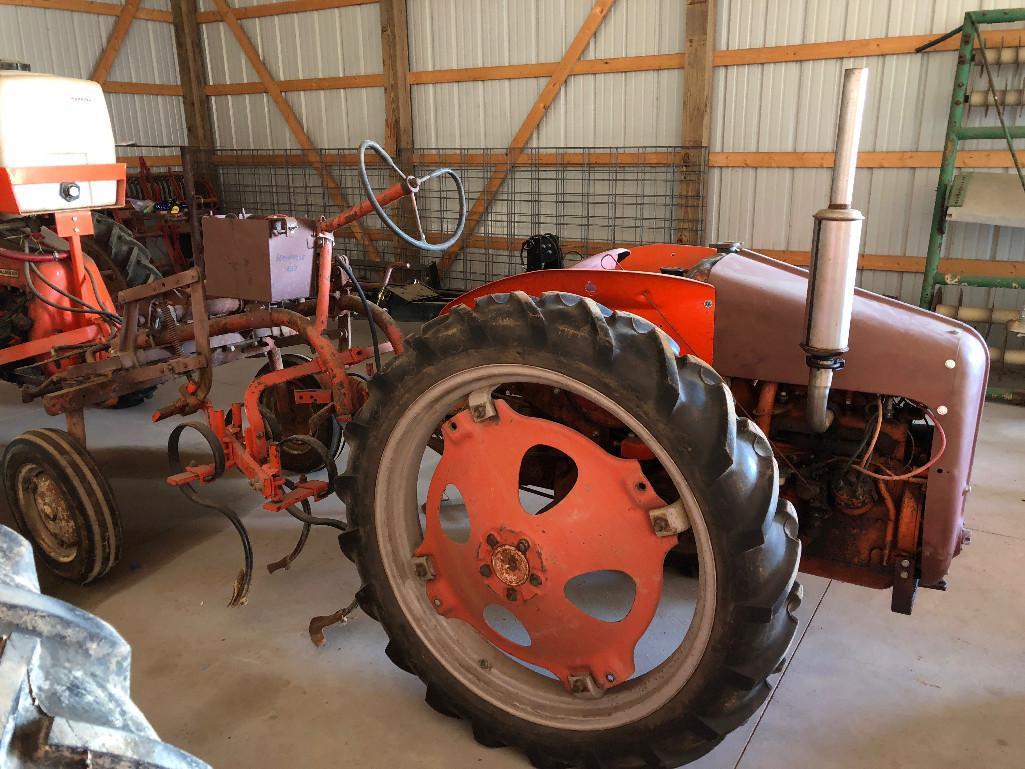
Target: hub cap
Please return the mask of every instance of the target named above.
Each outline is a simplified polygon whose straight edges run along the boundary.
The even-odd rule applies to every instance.
[[[79,538],[74,519],[68,507],[68,501],[62,488],[46,470],[30,462],[17,470],[16,485],[19,506],[23,512],[25,520],[35,542],[54,560],[65,562],[73,560],[77,552]]]
[[[471,406],[443,423],[444,451],[427,492],[425,536],[415,556],[430,559],[426,593],[438,614],[465,622],[501,650],[525,662],[547,669],[572,693],[591,697],[628,680],[634,671],[634,649],[655,615],[662,589],[663,561],[676,536],[658,536],[650,514],[666,504],[652,489],[637,460],[614,457],[580,433],[557,422],[522,416],[500,399],[481,408],[471,398]],[[574,460],[578,477],[571,489],[536,516],[524,510],[519,497],[519,470],[525,453],[538,444],[555,448]],[[611,623],[591,616],[566,597],[566,585],[577,576],[602,571],[619,571],[634,581],[635,597],[627,615]],[[449,485],[457,487],[465,502],[470,528],[466,542],[457,542],[441,528],[442,494]],[[529,643],[520,645],[494,630],[485,619],[485,609],[496,603],[513,614],[529,635]]]

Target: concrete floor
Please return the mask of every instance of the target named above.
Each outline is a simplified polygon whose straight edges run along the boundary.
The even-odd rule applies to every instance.
[[[421,682],[395,668],[384,655],[385,637],[377,624],[365,616],[329,630],[327,647],[315,649],[305,632],[310,616],[329,613],[347,603],[358,586],[355,568],[340,556],[333,532],[315,529],[304,555],[290,570],[269,575],[262,565],[288,552],[298,530],[288,518],[263,511],[239,476],[225,477],[210,492],[242,510],[253,537],[258,566],[247,607],[225,608],[240,555],[234,532],[215,513],[195,507],[162,481],[166,473],[165,441],[170,426],[149,424],[149,405],[131,410],[89,412],[90,446],[111,480],[123,514],[127,540],[123,561],[105,581],[85,589],[44,577],[44,589],[111,621],[134,647],[134,696],[163,738],[220,767],[472,767],[485,764],[491,769],[528,765],[516,752],[480,748],[463,724],[438,715],[424,704]],[[764,769],[798,767],[978,767],[1019,769],[1025,765],[1025,606],[1020,567],[1025,553],[1025,410],[1009,406],[988,405],[968,510],[975,541],[951,568],[949,592],[921,591],[912,618],[889,613],[889,595],[806,576],[800,630],[790,660],[766,708],[694,767]],[[0,388],[0,435],[5,442],[30,427],[61,424],[34,406],[22,406],[14,386]],[[222,401],[238,396],[257,364],[248,361],[218,370],[215,394]],[[152,403],[167,403],[173,391],[165,387]],[[326,513],[341,514],[341,504],[325,501]]]

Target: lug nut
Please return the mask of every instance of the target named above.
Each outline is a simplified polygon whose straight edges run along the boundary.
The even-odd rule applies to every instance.
[[[506,596],[507,600],[511,601],[515,601],[517,598],[517,591],[511,587],[506,590]]]
[[[529,581],[532,586],[539,587],[542,582],[541,578],[536,574],[530,574]]]
[[[488,564],[484,564],[480,566],[479,571],[482,577],[488,578],[492,576],[492,569]]]
[[[491,547],[496,547],[499,543],[498,538],[493,534],[489,534],[486,539],[487,544]]]
[[[520,539],[516,545],[516,549],[521,553],[525,554],[529,551],[530,545],[529,541],[525,539]]]

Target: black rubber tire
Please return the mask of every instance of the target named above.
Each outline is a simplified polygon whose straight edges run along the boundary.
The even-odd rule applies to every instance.
[[[315,449],[309,447],[301,451],[289,450],[287,446],[282,446],[281,455],[282,466],[289,471],[299,473],[310,473],[324,468],[323,459]],[[322,423],[314,437],[326,446],[329,456],[336,457],[339,452],[342,438],[342,429],[335,418],[329,418]],[[274,416],[281,427],[282,439],[287,438],[294,434],[284,430],[284,423],[274,410],[274,399],[271,391],[267,390],[261,393],[260,403]],[[281,355],[284,369],[310,362],[312,358],[301,354],[287,353]],[[304,377],[287,384],[305,389],[318,389],[321,385],[313,375]],[[268,361],[257,373],[257,378],[274,370],[272,365]]]
[[[41,594],[29,543],[10,529],[0,525],[0,714],[0,767],[87,767],[116,769],[209,769],[205,763],[163,742],[129,697],[131,648],[111,626],[96,617],[65,602]]]
[[[351,453],[347,471],[335,484],[355,528],[342,539],[343,550],[355,560],[364,585],[359,594],[362,609],[381,622],[389,638],[387,656],[401,668],[420,677],[427,685],[426,701],[441,712],[469,720],[476,741],[486,746],[514,746],[542,769],[628,769],[676,767],[708,752],[756,711],[771,690],[767,678],[779,670],[798,623],[794,614],[803,594],[796,578],[800,549],[794,507],[778,497],[777,470],[769,442],[751,421],[736,417],[732,395],[719,374],[694,357],[676,358],[663,332],[635,315],[613,312],[577,295],[547,293],[537,301],[520,292],[481,298],[474,311],[462,306],[426,324],[420,333],[409,338],[408,350],[370,381],[370,399],[345,430]],[[496,363],[527,364],[566,374],[615,400],[650,430],[684,474],[703,511],[717,573],[715,607],[709,641],[693,675],[666,704],[647,717],[615,728],[585,732],[552,728],[511,715],[474,695],[438,661],[410,626],[385,573],[375,521],[375,487],[382,454],[391,429],[418,396],[443,379],[467,368]]]
[[[87,450],[75,439],[64,431],[51,428],[40,428],[26,432],[8,444],[0,461],[7,500],[20,532],[31,540],[40,559],[51,571],[66,579],[85,585],[107,574],[120,559],[123,539],[121,522],[115,498],[109,484]],[[57,487],[68,515],[72,520],[78,545],[72,557],[66,560],[55,557],[33,534],[31,522],[27,517],[38,514],[21,507],[18,495],[19,472],[30,464],[41,468]]]

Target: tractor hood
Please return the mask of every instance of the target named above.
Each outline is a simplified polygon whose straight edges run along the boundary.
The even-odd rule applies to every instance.
[[[923,585],[932,585],[943,579],[952,558],[959,552],[962,541],[964,507],[970,487],[970,473],[984,398],[989,366],[989,349],[980,334],[966,324],[857,288],[845,368],[835,374],[834,388],[877,394],[905,396],[932,408],[947,435],[947,447],[941,460],[930,469],[924,515],[921,573]],[[807,384],[808,373],[802,342],[808,271],[750,251],[726,254],[713,265],[707,279],[716,289],[714,345],[715,368],[723,375],[801,385]]]

